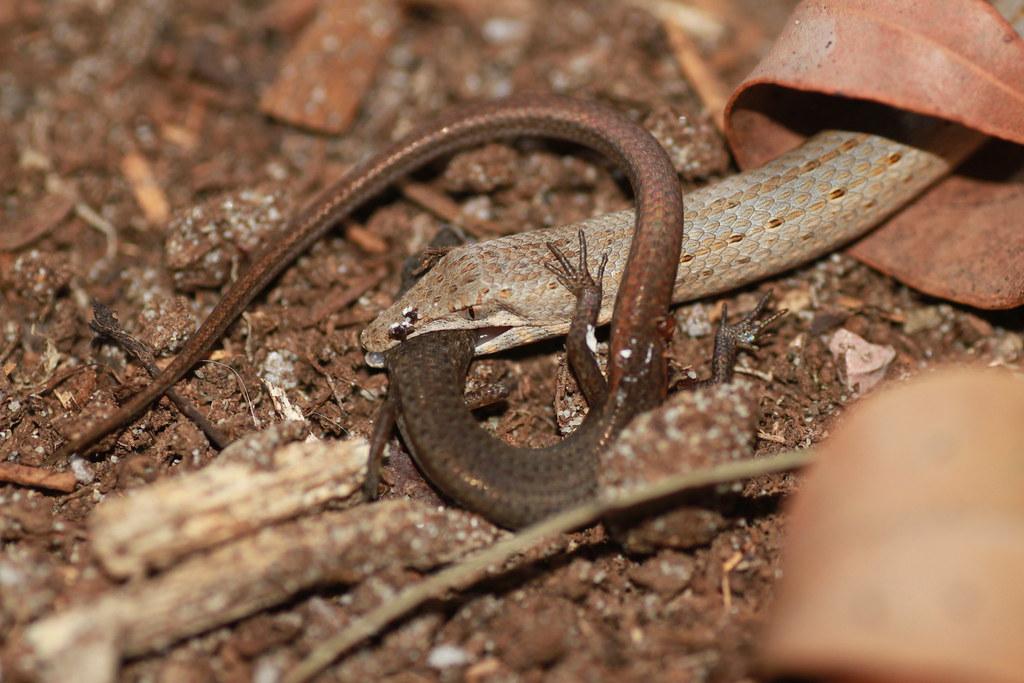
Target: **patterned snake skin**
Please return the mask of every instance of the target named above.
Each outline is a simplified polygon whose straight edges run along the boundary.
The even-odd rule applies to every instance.
[[[672,300],[677,303],[729,290],[807,262],[863,234],[940,178],[982,142],[980,133],[944,126],[924,144],[912,147],[870,134],[829,131],[819,133],[798,148],[757,169],[739,174],[685,196],[684,236]],[[528,232],[456,248],[439,261],[421,280],[366,328],[361,338],[370,364],[379,365],[379,353],[397,344],[390,333],[394,327],[413,327],[410,336],[436,330],[509,328],[476,344],[476,353],[491,353],[567,332],[575,300],[543,265],[551,258],[546,243],[551,242],[568,254],[575,254],[578,229],[586,231],[592,269],[605,253],[609,254],[600,323],[609,321],[627,255],[635,218],[631,209],[556,228]]]

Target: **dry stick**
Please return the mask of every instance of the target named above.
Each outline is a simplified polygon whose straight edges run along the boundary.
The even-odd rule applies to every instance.
[[[47,489],[67,493],[74,490],[76,483],[75,475],[71,472],[57,472],[47,469],[5,462],[0,462],[0,482],[16,484],[30,487]]]
[[[97,335],[110,339],[144,367],[149,375],[154,378],[160,374],[160,368],[155,365],[153,351],[143,342],[136,339],[123,330],[110,309],[99,302],[93,302],[94,317],[89,326]],[[166,394],[184,415],[196,424],[218,449],[223,449],[229,442],[228,438],[215,426],[187,399],[173,389],[168,389]]]
[[[724,108],[729,96],[729,90],[708,66],[691,40],[684,30],[670,19],[664,19],[662,23],[678,65],[702,102],[706,111],[711,113],[713,121],[719,132],[724,132]]]
[[[427,601],[438,597],[449,590],[468,586],[484,576],[489,567],[505,562],[515,554],[525,552],[551,536],[590,524],[611,513],[642,505],[692,489],[803,467],[812,461],[813,452],[807,449],[786,452],[772,456],[735,461],[696,471],[672,476],[651,484],[634,488],[625,494],[601,497],[548,518],[402,591],[379,607],[371,611],[340,633],[320,645],[284,677],[284,683],[304,683],[324,669],[351,647],[376,634],[385,626]]]
[[[387,276],[388,272],[386,268],[379,268],[359,278],[352,284],[344,290],[330,295],[323,301],[312,308],[307,314],[299,316],[298,325],[303,328],[316,326],[329,316],[340,311],[353,303],[371,289],[377,286]]]
[[[103,261],[110,264],[116,258],[119,246],[118,233],[116,228],[87,204],[80,202],[74,205],[75,214],[87,224],[95,229],[105,236],[107,243],[106,249]]]
[[[26,647],[25,668],[42,669],[33,681],[113,681],[118,661],[165,649],[183,639],[296,600],[321,586],[353,585],[386,568],[405,567],[421,572],[452,562],[472,550],[488,545],[500,532],[470,514],[410,500],[393,500],[308,516],[257,529],[251,533],[189,557],[153,577],[142,577],[31,623],[19,639]],[[81,671],[99,664],[105,664],[103,675],[89,678]],[[362,457],[365,464],[365,445],[361,445]]]
[[[459,226],[472,235],[481,239],[507,233],[500,225],[488,220],[466,215],[461,209],[451,198],[427,185],[410,181],[406,181],[400,185],[401,193],[407,198],[446,222]]]

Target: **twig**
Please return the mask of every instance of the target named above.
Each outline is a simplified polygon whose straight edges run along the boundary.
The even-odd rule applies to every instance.
[[[691,40],[683,29],[671,20],[665,19],[662,23],[679,67],[693,86],[696,93],[710,114],[715,125],[719,132],[724,132],[724,109],[730,92],[708,66]]]
[[[717,12],[711,13],[692,3],[682,3],[671,0],[630,0],[630,3],[646,10],[663,21],[670,22],[694,36],[699,40],[706,43],[714,43],[721,40],[727,29]]]
[[[736,374],[740,374],[758,378],[767,383],[773,383],[775,380],[773,373],[760,371],[754,368],[743,366],[738,366],[733,369]]]
[[[501,226],[490,221],[466,215],[457,204],[448,196],[435,190],[428,185],[407,181],[400,186],[403,196],[429,211],[439,218],[462,228],[477,238],[486,238],[503,233]]]
[[[71,472],[55,472],[49,469],[35,467],[5,462],[0,462],[0,482],[17,484],[37,488],[47,489],[65,493],[69,493],[74,490],[76,483],[75,475]]]
[[[164,192],[148,159],[140,153],[132,151],[122,157],[120,161],[120,171],[132,190],[134,197],[148,224],[155,227],[166,225],[170,215],[170,204]]]
[[[292,518],[313,514],[328,504],[336,508],[349,507],[361,501],[361,485],[366,471],[367,445],[359,440],[307,443],[288,443],[308,433],[302,423],[280,423],[266,431],[249,435],[231,445],[210,466],[186,476],[161,480],[131,496],[109,499],[96,509],[89,522],[94,555],[111,575],[120,578],[145,575],[148,570],[169,568],[186,557]]]
[[[353,284],[344,290],[331,295],[306,314],[298,317],[296,322],[302,328],[314,327],[331,315],[345,308],[357,300],[368,291],[379,284],[387,276],[387,270],[383,268],[378,268],[356,280]]]
[[[98,335],[108,339],[116,344],[143,366],[151,377],[157,377],[160,373],[160,368],[155,364],[153,352],[147,344],[134,338],[121,328],[119,323],[111,310],[100,302],[93,302],[93,319],[90,323],[90,328]],[[218,449],[223,449],[229,442],[226,436],[203,415],[189,400],[182,396],[174,388],[169,388],[165,393],[184,415],[195,423]]]
[[[602,497],[558,514],[469,557],[455,565],[405,589],[384,604],[368,613],[340,633],[320,645],[284,677],[284,683],[302,683],[309,680],[353,646],[374,635],[385,626],[427,601],[438,597],[450,590],[466,587],[484,576],[490,568],[506,562],[514,555],[524,552],[550,537],[589,524],[610,513],[636,507],[678,494],[688,490],[801,467],[811,462],[813,455],[810,450],[797,450],[766,457],[731,462],[694,472],[677,475],[614,497]]]
[[[318,586],[352,585],[385,568],[407,567],[421,572],[454,561],[466,553],[489,544],[500,532],[469,514],[416,501],[393,500],[275,524],[187,558],[154,577],[144,576],[33,622],[24,631],[25,663],[35,674],[30,680],[59,681],[110,681],[119,659],[161,650],[178,641],[281,604],[291,603]],[[97,670],[103,675],[86,675]]]
[[[366,253],[378,255],[387,253],[388,249],[388,243],[374,233],[359,225],[354,223],[348,223],[345,227],[345,238],[354,244]]]
[[[83,202],[78,202],[74,207],[75,214],[87,224],[103,234],[106,238],[107,242],[106,250],[103,261],[109,263],[113,261],[117,254],[119,242],[116,228],[108,221],[95,211],[88,205]]]
[[[262,424],[255,412],[253,401],[251,399],[244,381],[239,372],[234,368],[226,363],[220,361],[207,359],[199,362],[221,366],[233,373],[238,383],[244,400],[249,408],[253,424],[256,429],[262,429]]]
[[[742,560],[743,556],[741,552],[736,552],[721,565],[722,572],[721,585],[723,600],[723,605],[726,611],[732,610],[732,594],[731,589],[730,574],[739,564]]]
[[[784,445],[787,443],[785,438],[782,436],[768,433],[762,430],[758,430],[757,435],[758,439]]]

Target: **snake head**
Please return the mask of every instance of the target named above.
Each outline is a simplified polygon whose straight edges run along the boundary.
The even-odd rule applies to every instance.
[[[474,330],[479,332],[475,348],[477,354],[493,353],[565,333],[574,308],[574,298],[542,264],[549,256],[546,243],[536,239],[524,239],[525,234],[483,243],[465,245],[451,250],[412,287],[365,328],[360,337],[367,364],[373,367],[384,367],[385,352],[408,338],[428,332],[448,330]]]

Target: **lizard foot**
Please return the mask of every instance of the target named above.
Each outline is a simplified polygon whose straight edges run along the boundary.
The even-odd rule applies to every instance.
[[[772,295],[770,291],[762,296],[753,310],[734,323],[728,323],[728,307],[723,304],[721,317],[716,331],[714,350],[712,360],[712,377],[705,380],[692,381],[686,386],[695,387],[728,382],[732,381],[736,361],[740,350],[758,351],[757,342],[771,326],[789,311],[782,309],[766,314],[765,309]]]
[[[603,275],[609,256],[606,252],[603,256],[595,278],[591,275],[587,262],[587,247],[586,238],[583,230],[579,230],[578,235],[579,244],[578,263],[575,267],[565,254],[552,242],[547,242],[547,247],[554,257],[555,263],[549,262],[544,263],[545,268],[555,276],[562,285],[580,301],[592,293],[596,293],[598,308],[600,303]]]
[[[595,277],[591,275],[587,261],[587,247],[585,233],[581,229],[578,233],[579,246],[578,263],[574,266],[566,255],[550,241],[547,246],[556,261],[543,264],[576,299],[576,307],[566,341],[566,347],[569,364],[588,403],[592,407],[603,403],[607,395],[607,384],[595,357],[597,344],[594,332],[601,306],[603,277],[608,258],[608,252],[603,255]]]

